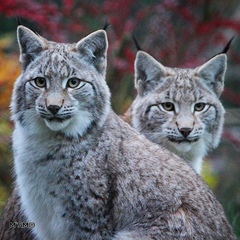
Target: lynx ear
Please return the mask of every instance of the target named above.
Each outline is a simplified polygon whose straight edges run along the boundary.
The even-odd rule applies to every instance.
[[[108,45],[107,36],[105,31],[103,30],[98,30],[79,41],[76,46],[77,49],[80,54],[80,57],[91,64],[93,64],[95,67],[101,74],[105,75],[106,69],[106,57]]]
[[[157,84],[159,84],[160,79],[166,75],[166,68],[151,56],[145,52],[141,51],[138,51],[135,62],[135,86],[137,90],[139,95],[143,95],[149,92],[153,89],[154,89]]]
[[[43,50],[44,46],[44,42],[42,38],[37,35],[29,29],[23,26],[18,26],[17,31],[17,37],[20,50],[20,56],[19,61],[21,62],[23,70],[25,70],[29,63],[34,60],[35,57]]]
[[[212,89],[216,94],[219,98],[223,90],[224,86],[224,80],[225,74],[227,67],[227,58],[226,54],[220,54],[212,58],[207,62],[201,66],[197,68],[197,76],[200,76],[208,87]]]

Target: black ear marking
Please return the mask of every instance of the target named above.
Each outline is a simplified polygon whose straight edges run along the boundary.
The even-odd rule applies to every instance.
[[[227,56],[224,52],[223,54],[219,54],[212,58],[202,65],[197,68],[197,70],[196,75],[201,77],[202,79],[209,88],[219,97],[221,94],[223,90],[224,86],[224,79],[227,66]]]
[[[32,61],[40,54],[44,47],[44,45],[43,38],[36,34],[28,28],[27,28],[22,25],[19,25],[17,29],[17,37],[20,50],[20,57],[19,59],[22,65],[23,70],[25,70],[28,64]]]
[[[135,33],[132,33],[132,37],[137,50],[138,51],[142,51],[142,49],[139,44],[134,34]]]
[[[139,95],[142,96],[154,90],[156,86],[157,85],[162,84],[163,79],[166,75],[166,68],[149,54],[143,51],[138,51],[136,57],[134,67],[135,65],[135,86],[137,90]]]
[[[81,40],[76,44],[76,48],[78,52],[80,57],[89,63],[94,65],[99,72],[105,74],[106,68],[106,57],[108,45],[107,36],[105,30],[99,30],[93,33],[92,33],[86,37]]]
[[[229,41],[225,47],[224,47],[223,51],[218,54],[225,53],[225,55],[228,51],[232,42],[235,37],[235,34]]]
[[[218,53],[212,56],[209,60],[213,58],[218,55],[223,54],[227,54],[228,51],[234,38],[235,38],[235,34],[228,42],[221,52]]]
[[[18,26],[23,25],[19,16],[17,16],[16,19]]]
[[[103,27],[103,30],[108,30],[106,29],[112,25],[107,21],[109,20],[106,20]]]

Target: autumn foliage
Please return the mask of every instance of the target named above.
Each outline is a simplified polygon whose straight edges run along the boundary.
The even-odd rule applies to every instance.
[[[92,1],[81,0],[77,1],[70,0],[52,1],[9,0],[0,2],[0,14],[6,19],[12,19],[19,17],[22,21],[26,25],[47,38],[56,41],[68,42],[77,41],[82,37],[91,32],[103,27],[106,20],[112,25],[108,30],[110,46],[109,53],[109,74],[108,79],[110,86],[113,90],[113,104],[118,112],[123,112],[131,101],[133,94],[133,66],[136,50],[131,38],[131,33],[134,32],[138,39],[142,48],[147,51],[164,64],[173,67],[195,67],[222,49],[232,35],[237,35],[240,31],[240,21],[234,15],[239,1],[230,1],[230,2],[208,0],[192,1],[171,0],[159,1],[116,0],[116,1],[107,0],[103,1],[98,0]],[[232,61],[240,62],[240,56],[232,47],[231,54]],[[127,100],[125,104],[120,103],[114,98],[115,94],[121,96],[121,100]],[[123,84],[125,93],[120,90]],[[228,97],[227,101],[235,101],[236,99],[229,99]],[[14,30],[14,25],[10,30]],[[239,97],[236,101],[240,101]]]

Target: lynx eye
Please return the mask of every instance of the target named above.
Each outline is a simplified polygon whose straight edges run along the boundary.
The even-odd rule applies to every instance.
[[[174,104],[170,102],[164,102],[166,103],[162,103],[161,106],[167,111],[174,111]]]
[[[201,102],[200,103],[196,103],[194,107],[194,110],[199,112],[204,110],[206,106],[206,104]]]
[[[37,87],[42,88],[46,87],[46,79],[41,77],[36,77],[38,78],[33,79],[35,84]]]
[[[67,83],[67,87],[71,88],[75,88],[79,87],[80,84],[80,88],[84,86],[85,84],[81,79],[75,78],[70,78]]]

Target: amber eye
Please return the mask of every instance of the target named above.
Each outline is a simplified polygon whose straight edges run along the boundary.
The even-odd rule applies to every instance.
[[[166,102],[161,104],[163,108],[167,111],[174,111],[174,104],[170,102]]]
[[[67,87],[72,88],[77,88],[80,84],[82,81],[80,79],[76,78],[70,78],[67,83]]]
[[[38,77],[34,79],[34,82],[37,87],[42,88],[46,87],[46,79],[41,77]]]
[[[206,104],[201,102],[196,104],[195,103],[194,110],[196,111],[200,111],[204,110],[204,109],[206,105]]]

